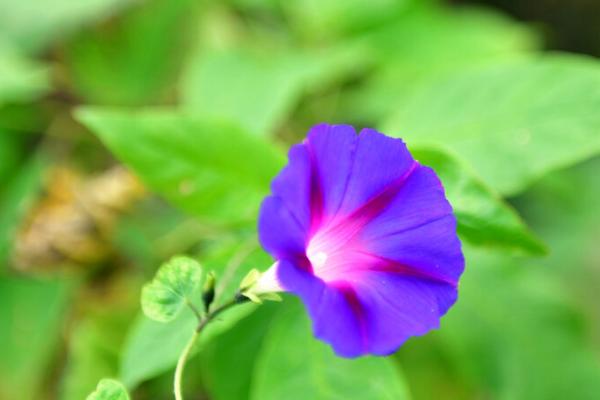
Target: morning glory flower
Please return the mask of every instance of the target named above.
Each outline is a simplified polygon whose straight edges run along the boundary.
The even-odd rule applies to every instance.
[[[367,354],[386,355],[394,352],[411,336],[422,335],[439,326],[440,319],[456,301],[458,281],[464,267],[464,260],[456,230],[456,220],[441,183],[433,170],[420,164],[413,158],[402,140],[388,137],[372,129],[363,129],[358,135],[352,126],[320,124],[312,128],[303,142],[291,148],[287,165],[272,182],[272,194],[263,200],[259,218],[259,237],[262,245],[277,261],[259,280],[258,287],[286,290],[300,297],[312,319],[314,335],[332,346],[338,356],[353,357]]]

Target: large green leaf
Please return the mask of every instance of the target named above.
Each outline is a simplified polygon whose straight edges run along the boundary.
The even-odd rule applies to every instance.
[[[377,73],[370,76],[366,84],[360,87],[346,100],[351,108],[351,112],[366,116],[376,121],[394,111],[407,96],[420,85],[465,69],[470,69],[477,65],[527,51],[536,46],[536,39],[532,30],[494,11],[470,7],[450,8],[429,5],[413,7],[400,17],[378,28],[369,31],[357,38],[372,50],[372,56],[379,66]]]
[[[458,231],[461,237],[477,245],[486,245],[517,249],[536,254],[544,254],[545,246],[533,235],[514,210],[507,204],[493,190],[489,188],[471,171],[469,167],[450,154],[439,148],[416,147],[412,149],[413,155],[423,164],[434,168],[444,185],[446,194],[452,205],[458,222]]]
[[[72,284],[65,279],[59,280],[36,280],[2,277],[0,281],[0,314],[3,322],[0,331],[0,350],[3,354],[0,358],[0,398],[7,399],[33,400],[41,398],[40,390],[49,369],[51,360],[59,340],[67,310]]]
[[[85,109],[77,114],[78,118],[100,137],[103,142],[124,162],[134,170],[146,184],[188,212],[211,221],[227,221],[254,220],[260,201],[268,190],[270,181],[284,162],[282,154],[268,143],[252,136],[230,124],[169,112],[148,111],[144,112],[114,112],[97,109]]]
[[[522,190],[532,181],[549,171],[580,161],[600,151],[600,115],[597,111],[600,106],[600,65],[596,60],[566,55],[550,55],[516,59],[465,72],[425,87],[399,106],[395,115],[383,124],[383,132],[402,137],[411,143],[421,142],[442,144],[469,161],[486,182],[503,194],[514,194]]]
[[[234,328],[217,337],[199,353],[198,361],[202,366],[202,380],[213,400],[249,400],[254,368],[259,354],[265,341],[272,320],[280,304],[268,302],[260,306],[256,311],[246,318],[242,319]],[[232,366],[236,366],[235,379],[231,376]]]
[[[163,322],[168,322],[174,319],[184,307],[194,301],[193,296],[199,287],[202,276],[202,268],[198,262],[192,258],[181,256],[176,256],[161,266],[152,281],[143,287],[141,297],[141,303],[144,314],[148,317],[156,321]]]
[[[354,73],[362,68],[367,60],[361,57],[360,46],[340,46],[317,52],[299,51],[293,52],[288,50],[239,48],[224,50],[208,50],[201,48],[197,51],[183,77],[181,87],[184,108],[191,113],[206,116],[230,119],[254,134],[265,136],[272,133],[290,112],[303,94],[309,90],[317,88],[333,80],[340,80],[349,73]]]
[[[160,104],[166,102],[176,78],[176,74],[181,65],[184,53],[187,48],[185,43],[197,10],[197,3],[193,0],[145,0],[141,4],[108,24],[102,24],[82,32],[66,44],[64,58],[71,89],[89,103],[109,105],[134,104]]]
[[[288,56],[278,57],[269,53],[255,54],[249,51],[214,51],[204,52],[194,58],[184,77],[181,86],[184,106],[191,112],[209,116],[234,120],[251,132],[266,136],[289,110],[302,86],[305,74],[306,61],[299,57]]]
[[[447,355],[451,359],[456,371],[466,377],[474,387],[494,398],[520,400],[551,400],[556,399],[593,400],[600,391],[600,364],[594,355],[585,331],[587,327],[581,317],[581,310],[566,296],[564,280],[555,274],[551,265],[529,265],[523,269],[523,261],[497,254],[492,255],[467,251],[467,259],[474,268],[466,273],[461,284],[460,299],[455,308],[449,313],[439,334]]]
[[[430,5],[426,6],[421,5],[412,7],[398,18],[359,36],[359,40],[367,41],[374,51],[375,55],[381,63],[393,63],[398,67],[397,74],[409,80],[418,78],[423,75],[431,75],[433,71],[467,65],[478,61],[530,50],[536,46],[536,37],[530,29],[495,11],[482,8],[463,7],[457,8]]]
[[[312,336],[308,318],[297,301],[286,297],[285,307],[272,325],[256,365],[251,400],[270,400],[285,398],[291,400],[313,399],[318,400],[382,400],[386,399],[393,400],[410,399],[409,393],[400,371],[389,358],[365,357],[351,360],[337,357],[329,347]]]

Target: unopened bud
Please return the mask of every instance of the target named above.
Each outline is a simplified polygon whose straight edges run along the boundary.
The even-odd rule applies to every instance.
[[[276,277],[276,264],[275,264],[266,271],[262,273],[255,269],[251,270],[242,281],[239,288],[238,294],[253,302],[260,304],[264,300],[281,301],[281,297],[276,292],[281,291],[282,289]]]
[[[215,297],[215,286],[216,280],[214,272],[209,272],[207,276],[203,286],[202,294],[202,298],[204,305],[205,311],[208,312],[211,305]]]

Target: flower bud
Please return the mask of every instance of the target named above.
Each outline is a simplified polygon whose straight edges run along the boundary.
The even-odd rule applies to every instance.
[[[251,270],[242,281],[239,288],[239,294],[253,302],[260,304],[264,300],[281,301],[281,297],[276,292],[281,291],[282,289],[276,277],[276,264],[275,264],[266,271],[262,273],[255,269]]]
[[[204,305],[205,310],[207,313],[215,297],[215,284],[216,280],[214,272],[210,271],[212,272],[208,273],[202,289],[202,298]]]

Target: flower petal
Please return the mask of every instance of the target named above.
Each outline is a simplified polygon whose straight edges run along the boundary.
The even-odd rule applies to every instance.
[[[264,249],[277,259],[293,259],[300,255],[304,254],[305,250],[306,233],[298,219],[279,197],[275,196],[269,196],[263,200],[261,207],[258,224],[259,230],[259,239]]]
[[[396,351],[409,337],[422,335],[433,329],[439,328],[440,317],[444,315],[457,298],[457,292],[456,287],[438,281],[389,273],[367,273],[356,287],[357,298],[361,308],[368,339],[368,347],[365,352],[376,355],[387,355]]]
[[[271,187],[273,195],[279,197],[283,204],[294,216],[299,226],[303,231],[307,232],[310,227],[311,215],[310,203],[311,189],[311,171],[310,156],[304,144],[299,144],[291,147],[288,156],[289,162],[273,181]]]
[[[334,216],[339,208],[344,197],[353,160],[358,137],[354,128],[349,125],[335,125],[319,124],[311,129],[305,142],[307,149],[311,156],[312,178],[312,185],[311,208],[313,215],[313,228],[320,226],[330,217]]]
[[[350,305],[341,291],[334,287],[329,286],[306,270],[286,261],[281,261],[277,271],[279,280],[284,288],[300,297],[304,304],[313,322],[313,332],[316,337],[332,345],[336,354],[345,357],[355,357],[363,354],[363,342],[360,333],[360,325]]]
[[[442,185],[432,169],[424,166],[418,165],[406,180],[385,209],[371,220],[365,227],[366,233],[372,240],[381,239],[392,234],[412,229],[452,214],[452,208],[446,199]]]
[[[311,184],[310,180],[311,172],[310,158],[305,145],[301,144],[292,147],[288,155],[289,161],[286,166],[273,181],[271,187],[273,195],[264,199],[260,209],[258,225],[259,239],[264,249],[276,258],[294,258],[299,254],[303,254],[311,219],[310,201],[311,189]]]
[[[456,284],[464,268],[464,260],[459,239],[456,234],[456,221],[450,205],[445,197],[443,188],[433,170],[427,167],[419,166],[411,175],[386,209],[366,225],[360,234],[360,241],[368,252],[379,257],[395,261],[418,272],[425,273]]]
[[[366,272],[358,282],[340,281],[333,284],[326,284],[309,272],[289,262],[281,262],[278,269],[278,277],[285,289],[299,296],[303,302],[313,322],[314,336],[330,344],[338,356],[355,357],[367,354],[386,355],[393,353],[411,336],[423,335],[432,329],[439,327],[439,319],[456,300],[456,287],[439,281],[384,272]]]
[[[360,133],[350,175],[339,212],[343,215],[347,215],[361,207],[390,188],[390,186],[399,185],[407,178],[411,171],[415,162],[402,140],[388,137],[372,129],[363,129]]]
[[[456,284],[464,268],[464,258],[462,254],[460,241],[456,235],[456,221],[453,215],[447,215],[442,218],[409,230],[402,231],[374,240],[365,240],[369,253],[378,257],[398,263],[402,268],[415,274],[435,278],[440,281]],[[365,236],[370,232],[363,232]]]

